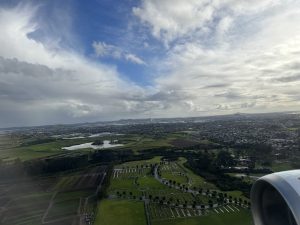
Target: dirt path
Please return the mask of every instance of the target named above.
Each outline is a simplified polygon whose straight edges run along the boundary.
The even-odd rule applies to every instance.
[[[44,214],[42,218],[42,223],[44,224],[48,222],[45,222],[45,220],[48,214],[50,209],[51,209],[53,205],[54,199],[58,193],[59,192],[55,192],[52,196],[49,203],[48,207]]]

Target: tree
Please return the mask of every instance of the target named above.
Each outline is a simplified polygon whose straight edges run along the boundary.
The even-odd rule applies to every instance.
[[[236,165],[236,163],[234,159],[228,151],[222,151],[218,153],[217,157],[215,162],[217,166],[222,167],[230,167]]]
[[[96,140],[91,144],[94,145],[103,145],[103,143],[104,145],[103,140]]]
[[[202,188],[199,188],[199,193],[202,194],[203,190]]]

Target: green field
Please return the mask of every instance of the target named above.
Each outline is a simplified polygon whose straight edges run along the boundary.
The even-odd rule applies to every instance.
[[[176,219],[168,220],[163,220],[155,221],[151,224],[154,225],[226,225],[253,225],[251,216],[249,211],[241,211],[241,212],[234,214],[216,214],[199,217],[193,218]]]
[[[0,181],[0,224],[7,225],[39,225],[47,223],[53,225],[67,225],[78,224],[79,218],[80,216],[84,215],[93,221],[97,200],[95,195],[97,186],[99,183],[106,168],[105,166],[97,166],[82,170],[79,170],[75,172],[63,173],[58,177],[51,176],[32,179],[16,180],[14,182]]]
[[[116,166],[115,168],[119,168],[134,167],[142,165],[146,165],[158,163],[160,162],[162,157],[158,156],[156,157],[155,157],[151,159],[147,160],[133,161],[124,163]]]
[[[283,171],[290,170],[294,169],[291,164],[292,163],[286,162],[275,162],[271,164],[273,165],[272,166],[271,168],[274,172],[278,172]]]
[[[150,175],[151,171],[150,167],[145,168],[141,168],[142,166],[147,165],[155,164],[160,162],[161,157],[154,157],[153,159],[140,161],[135,161],[129,162],[115,166],[115,170],[121,169],[126,171],[130,170],[135,169],[135,172],[129,172],[121,173],[116,177],[112,176],[111,179],[110,186],[108,190],[109,194],[114,194],[118,191],[123,192],[123,191],[135,193],[137,195],[141,195],[142,191],[140,190],[149,190],[166,189],[167,187],[157,181],[154,177]]]
[[[22,160],[26,160],[60,154],[70,154],[78,152],[87,152],[92,149],[84,149],[73,151],[66,151],[61,148],[99,140],[104,140],[117,139],[121,143],[125,145],[115,149],[128,149],[132,150],[136,153],[139,151],[156,148],[165,147],[182,147],[199,144],[211,144],[210,142],[204,141],[197,141],[191,140],[187,133],[180,132],[176,133],[171,133],[158,137],[150,135],[139,135],[135,134],[125,135],[112,135],[100,137],[88,137],[77,139],[65,139],[58,137],[53,138],[39,137],[10,137],[3,135],[0,136],[0,152],[1,154],[0,159],[7,160],[12,160],[18,158]]]
[[[179,167],[180,171],[181,172],[186,174],[187,179],[189,182],[189,186],[192,187],[200,187],[204,189],[212,189],[216,190],[217,189],[215,185],[211,183],[205,181],[205,179],[204,179],[198,175],[197,175],[189,169],[184,166],[184,164],[186,161],[186,159],[181,157],[181,158],[178,159],[177,163]]]
[[[53,155],[62,154],[72,154],[78,152],[90,151],[92,149],[83,149],[74,151],[70,151],[62,150],[63,147],[66,147],[94,141],[99,140],[105,140],[116,139],[125,145],[116,149],[124,149],[128,148],[135,151],[158,147],[167,146],[173,146],[168,142],[174,139],[174,137],[165,139],[155,139],[147,136],[129,135],[101,137],[85,138],[77,139],[73,139],[51,138],[53,139],[33,138],[11,137],[3,135],[0,135],[0,159],[5,160],[13,160],[17,158],[22,160],[26,160],[45,157]],[[38,139],[40,143],[36,143]]]
[[[184,158],[179,158],[178,161],[174,162],[166,162],[162,165],[158,168],[160,168],[161,176],[162,178],[173,183],[175,182],[178,185],[183,185],[192,189],[197,189],[201,188],[203,189],[218,190],[216,186],[213,184],[205,181],[205,179],[194,173],[189,169],[184,166],[185,161],[187,160]]]
[[[142,202],[136,202],[124,200],[103,200],[100,204],[97,213],[96,220],[94,224],[95,225],[146,225],[146,219],[145,215],[144,206]]]
[[[136,152],[154,148],[163,147],[183,147],[192,146],[198,144],[211,144],[211,142],[206,140],[196,141],[190,137],[187,133],[181,132],[174,132],[176,133],[171,133],[167,134],[157,137],[158,136],[144,135],[135,135],[127,136],[126,139],[124,138],[126,141],[124,148],[128,148],[131,149]]]
[[[45,157],[59,154],[63,155],[64,154],[72,154],[78,152],[90,151],[90,149],[83,149],[75,151],[70,151],[62,150],[63,147],[66,147],[94,141],[100,139],[95,137],[93,138],[71,139],[53,138],[48,139],[38,138],[31,138],[11,137],[3,135],[0,135],[0,159],[7,160],[12,160],[18,158],[22,160],[26,160]],[[108,137],[101,137],[101,139],[107,140],[115,138],[113,135]],[[117,136],[116,139],[125,139],[125,137],[121,136]],[[128,141],[128,143],[134,142],[134,139]],[[127,141],[123,144],[127,145]]]
[[[108,191],[109,198],[100,203],[100,211],[104,215],[96,220],[100,222],[104,216],[108,216],[107,221],[112,224],[118,224],[118,222],[113,221],[110,215],[114,210],[109,209],[109,207],[117,208],[118,202],[124,203],[131,202],[143,204],[146,202],[146,211],[152,224],[183,224],[186,220],[188,224],[212,224],[207,221],[213,220],[216,224],[220,224],[220,221],[226,221],[227,224],[236,224],[231,221],[236,221],[238,225],[241,220],[238,218],[244,218],[242,225],[250,224],[250,212],[245,205],[238,203],[229,203],[223,204],[223,200],[220,202],[217,197],[220,192],[213,184],[207,182],[201,177],[197,175],[184,166],[185,159],[181,158],[176,161],[162,161],[161,157],[156,157],[150,160],[128,162],[115,166],[112,174]],[[169,186],[169,180],[175,181],[181,184],[183,184],[191,190],[202,190],[202,192],[193,193],[185,191],[178,186]],[[227,195],[237,199],[248,200],[247,198],[243,197],[241,192],[237,191],[227,192]],[[161,173],[162,180],[160,180],[152,174],[156,166]],[[121,205],[119,210],[123,210]],[[126,212],[131,217],[130,212]]]

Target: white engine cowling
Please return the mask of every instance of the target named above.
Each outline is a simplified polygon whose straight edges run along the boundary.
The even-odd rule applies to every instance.
[[[255,225],[300,225],[300,170],[291,170],[267,175],[257,180],[254,184],[251,191],[251,207],[253,218]]]

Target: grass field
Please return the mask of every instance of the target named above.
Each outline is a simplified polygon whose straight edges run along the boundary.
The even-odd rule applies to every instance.
[[[66,151],[61,148],[66,147],[94,141],[99,139],[104,140],[116,139],[125,145],[117,149],[124,149],[128,148],[135,151],[148,149],[157,147],[168,146],[173,146],[168,142],[176,137],[170,137],[166,138],[156,139],[146,136],[130,135],[113,136],[103,137],[89,137],[78,139],[67,139],[55,138],[47,140],[43,143],[43,139],[39,144],[36,143],[34,138],[28,138],[23,139],[19,137],[12,137],[5,135],[0,135],[0,159],[5,160],[12,160],[18,158],[22,160],[27,160],[37,158],[45,157],[58,154],[69,154],[77,152],[83,152],[87,150],[89,151],[92,149],[83,149],[75,151]]]
[[[74,225],[79,223],[79,217],[85,215],[84,219],[92,221],[94,218],[97,200],[95,195],[97,186],[99,185],[104,172],[106,168],[105,166],[98,166],[63,174],[58,177],[48,176],[31,179],[17,180],[8,182],[4,180],[0,180],[0,224],[7,225],[40,225],[44,223],[51,225]]]
[[[212,189],[217,190],[216,186],[213,184],[205,181],[205,179],[196,174],[189,169],[184,166],[185,161],[187,160],[184,158],[179,158],[178,161],[174,162],[170,162],[164,165],[160,166],[162,175],[162,179],[163,178],[167,180],[172,180],[183,185],[189,186],[191,188],[196,187],[194,188],[198,188],[200,187],[204,189]]]
[[[218,214],[208,215],[200,217],[190,218],[179,219],[165,220],[154,221],[151,225],[222,225],[226,224],[235,225],[253,225],[251,216],[249,212],[250,211],[242,211],[237,214]]]
[[[199,144],[210,144],[212,143],[206,140],[196,141],[192,138],[187,133],[181,132],[176,132],[174,133],[166,134],[166,135],[159,137],[153,137],[149,135],[140,136],[136,135],[128,138],[128,140],[131,140],[124,146],[136,151],[146,150],[148,149],[160,147],[169,147],[184,148],[193,146]]]
[[[21,197],[17,195],[15,196],[10,193],[6,193],[5,197],[0,195],[0,205],[1,209],[0,220],[0,224],[7,225],[38,225],[42,224],[42,220],[47,223],[54,225],[58,225],[62,223],[66,225],[72,225],[78,218],[80,212],[79,209],[83,209],[84,199],[89,196],[94,194],[90,191],[60,192],[56,194],[49,192],[43,192],[27,193],[25,189],[21,189],[22,192]],[[9,199],[5,199],[6,196]]]
[[[150,175],[151,171],[150,166],[152,164],[159,163],[161,158],[162,157],[154,157],[153,159],[140,161],[134,161],[125,163],[115,166],[115,174],[112,176],[109,189],[109,193],[113,194],[117,191],[125,191],[132,192],[137,193],[135,192],[142,193],[138,190],[161,189],[165,189],[166,187],[157,181],[154,177]]]
[[[272,166],[271,168],[274,172],[278,172],[283,171],[290,170],[294,169],[291,164],[292,163],[286,162],[281,162],[283,163],[278,162],[274,162],[273,164],[272,162]]]
[[[0,135],[0,152],[1,154],[0,159],[11,160],[18,158],[22,160],[27,160],[37,158],[45,157],[58,154],[69,154],[72,152],[63,150],[62,147],[66,147],[94,141],[99,139],[104,140],[117,139],[121,143],[125,145],[115,149],[130,149],[137,153],[139,151],[162,147],[178,147],[176,148],[192,146],[200,143],[205,144],[211,144],[208,142],[190,140],[187,134],[178,132],[180,133],[171,133],[161,137],[154,137],[150,135],[139,135],[135,134],[129,135],[123,135],[96,137],[88,137],[77,139],[65,139],[57,137],[48,139],[44,138],[28,137],[24,138],[18,137],[9,137],[4,135]],[[89,151],[92,149],[82,149],[76,151],[79,152]]]
[[[49,221],[54,220],[58,218],[67,217],[77,215],[77,211],[80,203],[79,198],[76,198],[72,199],[54,202],[47,215],[45,219],[45,221]]]
[[[51,198],[51,194],[47,193],[46,194],[42,193],[37,193],[32,195],[26,195],[20,198],[16,198],[9,202],[5,207],[6,209],[3,214],[0,218],[0,224],[6,225],[12,225],[23,224],[25,225],[40,224],[43,215],[48,206],[50,198]]]
[[[72,139],[60,139],[62,138],[45,139],[44,143],[42,138],[39,144],[35,141],[41,139],[28,138],[12,137],[5,135],[0,135],[0,159],[5,160],[12,160],[18,158],[22,160],[26,160],[45,157],[58,154],[70,154],[78,152],[83,152],[91,149],[83,149],[76,151],[70,151],[62,150],[62,148],[70,146],[94,141],[100,139],[96,137],[92,138]],[[115,137],[113,135],[108,137],[101,137],[101,139],[110,139]],[[122,136],[116,136],[115,139],[120,139],[125,138]],[[30,141],[27,140],[30,139]],[[134,141],[134,139],[131,140]]]
[[[133,161],[124,163],[116,166],[115,168],[119,169],[129,167],[134,167],[144,165],[148,165],[158,163],[160,162],[162,157],[158,156],[156,157],[155,157],[151,159],[147,160]]]
[[[100,204],[97,213],[96,220],[94,224],[95,225],[146,225],[146,219],[145,215],[144,206],[142,202],[136,202],[124,200],[103,200]]]
[[[146,212],[148,212],[150,220],[155,224],[202,224],[210,225],[209,221],[212,220],[218,225],[222,220],[227,222],[223,224],[233,224],[250,225],[250,211],[243,205],[238,205],[238,203],[222,204],[218,204],[218,200],[216,196],[211,194],[221,192],[212,184],[207,182],[201,177],[195,174],[190,170],[184,166],[186,160],[182,158],[172,162],[162,161],[160,157],[156,157],[150,160],[129,162],[115,166],[108,191],[109,198],[100,204],[100,213],[102,212],[103,216],[98,216],[98,220],[101,225],[102,217],[108,216],[107,220],[107,224],[118,224],[110,215],[113,210],[109,207],[117,208],[116,204],[119,202],[138,202],[142,204],[146,201],[147,203]],[[203,192],[193,193],[184,191],[176,186],[168,186],[168,179],[185,185],[191,189],[197,188],[197,190],[202,189]],[[239,191],[235,191],[226,193],[234,198],[246,200]],[[157,166],[161,174],[162,180],[160,180],[152,174]],[[242,224],[240,218],[244,218]],[[130,212],[125,212],[130,216]],[[238,221],[235,223],[230,223],[233,221]],[[122,208],[116,210],[123,210]]]

